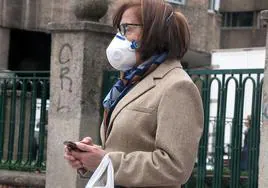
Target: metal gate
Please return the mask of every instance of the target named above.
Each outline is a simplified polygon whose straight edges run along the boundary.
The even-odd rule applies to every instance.
[[[191,70],[187,71],[199,89],[203,102],[205,119],[204,124],[204,131],[200,143],[198,156],[194,170],[191,177],[186,185],[183,186],[186,188],[229,188],[258,188],[258,165],[261,118],[261,110],[263,69],[240,69],[238,70]],[[118,77],[118,73],[114,72],[104,72],[104,93],[107,93],[109,89]]]
[[[196,84],[202,97],[205,115],[204,130],[200,143],[198,156],[194,170],[185,188],[228,188],[226,187],[237,188],[243,187],[252,188],[258,188],[258,167],[260,132],[261,121],[262,87],[263,69],[251,69],[249,70],[189,70],[188,73]],[[46,143],[46,111],[48,100],[48,95],[49,81],[48,72],[30,73],[17,72],[17,76],[0,77],[1,88],[0,93],[0,168],[26,171],[30,171],[38,169],[44,171],[45,167],[46,154],[45,149]],[[103,89],[103,98],[112,85],[118,78],[118,72],[104,72]],[[38,151],[34,155],[34,139],[38,144]],[[39,124],[35,118],[40,117]],[[35,133],[39,134],[36,140]],[[9,107],[9,111],[4,109]]]
[[[47,113],[47,103],[49,96],[49,72],[11,72],[1,71],[0,74],[0,169],[5,169],[23,171],[45,171],[46,150],[45,152],[47,134],[46,136]]]

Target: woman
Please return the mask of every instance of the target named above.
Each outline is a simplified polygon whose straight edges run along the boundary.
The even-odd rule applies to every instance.
[[[171,5],[161,0],[137,0],[124,3],[115,14],[113,25],[120,30],[107,49],[107,56],[110,63],[113,67],[121,71],[121,78],[114,86],[104,101],[105,113],[101,131],[102,147],[95,146],[89,138],[84,138],[81,142],[77,142],[78,147],[85,152],[65,152],[65,157],[73,168],[79,169],[83,167],[90,171],[94,171],[106,153],[112,161],[115,172],[115,184],[124,187],[159,187],[178,188],[187,181],[193,168],[203,127],[203,111],[201,99],[198,90],[182,67],[179,60],[183,57],[187,50],[190,36],[187,21],[182,14],[174,11]]]

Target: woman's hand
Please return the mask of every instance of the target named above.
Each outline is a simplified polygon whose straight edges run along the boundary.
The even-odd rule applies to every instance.
[[[71,167],[72,165],[72,168],[77,169],[83,168],[83,165],[80,160],[79,160],[72,156],[72,154],[68,149],[66,145],[64,149],[65,149],[64,157],[68,162]]]
[[[87,170],[94,171],[98,167],[106,152],[100,147],[96,145],[92,145],[86,144],[82,142],[76,142],[78,148],[85,152],[78,152],[72,151],[71,154],[73,158],[77,160],[76,161],[72,161],[70,164],[75,167],[83,167]],[[80,162],[80,166],[79,164],[77,161],[78,161]],[[70,157],[69,159],[71,159]]]
[[[92,145],[93,146],[94,145],[91,137],[87,137],[83,138],[80,142],[88,145]]]
[[[77,159],[73,156],[71,151],[68,150],[67,146],[65,146],[64,151],[65,149],[64,157],[68,162],[71,167],[72,165],[72,168],[77,169],[83,168],[83,165],[81,161]],[[83,138],[80,142],[88,145],[92,145],[93,147],[93,142],[91,137],[87,137]]]

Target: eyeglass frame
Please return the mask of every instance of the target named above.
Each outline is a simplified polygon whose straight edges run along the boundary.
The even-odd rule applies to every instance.
[[[126,23],[122,23],[124,24],[120,24],[118,28],[118,30],[122,36],[125,36],[127,32],[127,27],[130,26],[141,27],[144,25],[142,24],[138,24]]]

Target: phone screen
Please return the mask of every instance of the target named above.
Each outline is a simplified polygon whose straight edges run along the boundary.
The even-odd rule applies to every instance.
[[[68,150],[69,150],[69,152],[73,151],[80,152],[85,152],[81,150],[80,150],[74,142],[70,141],[66,141],[65,140],[64,145],[66,145]]]

